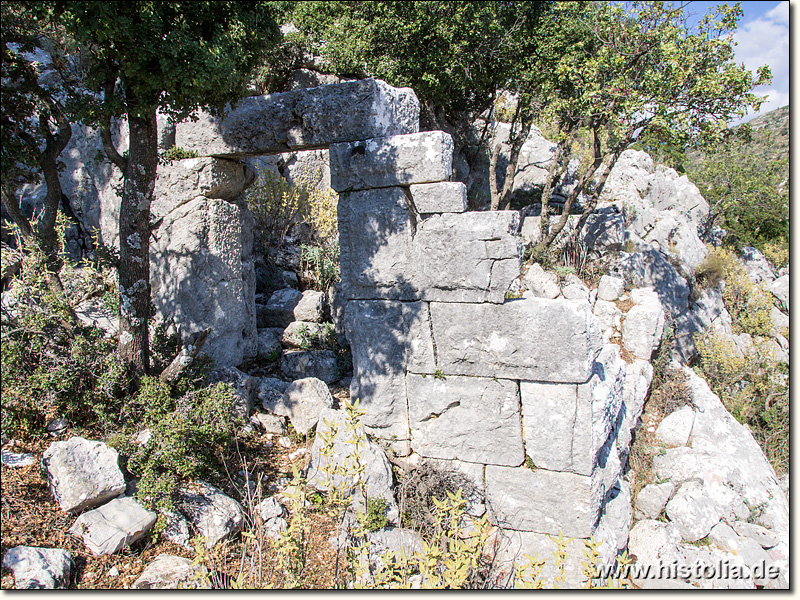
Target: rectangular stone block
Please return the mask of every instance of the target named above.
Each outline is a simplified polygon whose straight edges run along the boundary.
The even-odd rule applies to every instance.
[[[487,465],[485,474],[487,499],[497,524],[504,528],[556,535],[562,534],[566,537],[589,538],[592,534],[599,517],[602,500],[601,489],[593,483],[593,478],[581,475],[549,471],[542,469],[532,470],[526,467],[508,467]]]
[[[421,214],[430,213],[461,213],[467,210],[467,188],[462,182],[440,182],[438,183],[416,184],[410,186],[410,190],[416,210]]]
[[[251,259],[253,219],[251,211],[234,203],[200,196],[168,213],[152,235],[150,252],[152,297],[159,316],[173,319],[186,338],[211,326],[212,331],[202,352],[213,358],[218,366],[238,366],[245,357],[254,356],[257,348],[254,266]]]
[[[603,347],[595,363],[592,376],[587,383],[579,385],[521,381],[520,386],[525,433],[526,451],[536,466],[549,470],[569,472],[590,476],[609,451],[603,447],[615,441],[618,423],[621,419],[622,386],[625,378],[625,363],[619,358],[619,346],[610,344]]]
[[[342,282],[345,295],[353,299],[369,299],[384,298],[408,300],[417,300],[419,296],[415,282],[416,269],[413,259],[413,229],[405,193],[400,187],[340,194],[338,208],[338,224],[340,240],[340,258]]]
[[[521,239],[515,234],[518,217],[517,211],[495,211],[454,214],[435,214],[419,222],[413,241],[417,277],[415,283],[423,300],[443,302],[490,302],[502,304],[511,283],[520,273],[522,254]]]
[[[412,134],[370,139],[365,141],[335,144],[330,145],[331,187],[338,192],[353,191],[376,188],[446,181],[452,173],[453,140],[449,134],[439,131],[431,131]]]
[[[395,436],[401,440],[409,440],[408,409],[406,395],[406,364],[412,348],[419,365],[429,368],[433,365],[433,352],[426,322],[426,307],[420,302],[407,303],[381,300],[375,301],[349,301],[345,310],[345,325],[353,356],[353,377],[350,388],[351,400],[360,399],[360,407],[367,412],[362,419],[364,424],[376,430],[387,437]]]
[[[236,200],[253,180],[253,173],[247,171],[241,162],[207,157],[200,157],[173,161],[166,164],[159,164],[151,210],[151,221],[157,222],[171,211],[199,196],[230,201]]]
[[[553,300],[537,298],[525,298],[498,304],[430,303],[430,310],[434,344],[437,351],[437,367],[447,375],[463,375],[564,383],[584,383],[591,377],[594,361],[601,349],[602,337],[588,302],[581,300]]]
[[[514,466],[520,465],[524,460],[518,386],[516,382],[496,379],[450,376],[442,378],[431,375],[417,375],[409,373],[406,380],[412,441],[412,448],[422,456],[444,459],[456,459],[470,462]]]
[[[202,156],[241,156],[279,153],[291,150],[324,148],[335,143],[415,133],[419,130],[419,102],[411,88],[395,88],[380,80],[367,79],[274,94],[244,98],[221,118],[215,118],[207,113],[200,113],[198,121],[185,121],[176,126],[176,145],[187,150],[193,150]]]

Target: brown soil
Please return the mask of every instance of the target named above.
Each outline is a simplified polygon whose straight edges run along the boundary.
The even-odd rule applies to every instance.
[[[71,553],[74,564],[70,589],[129,589],[148,564],[160,554],[171,554],[193,559],[196,555],[162,537],[149,537],[114,555],[96,557],[86,548],[81,540],[67,533],[77,516],[62,511],[49,491],[45,475],[38,461],[31,466],[19,468],[2,466],[1,496],[2,500],[1,554],[18,545],[67,549]],[[300,470],[305,467],[310,456],[311,441],[293,435],[291,447],[284,449],[278,442],[278,436],[249,434],[238,439],[238,455],[242,459],[228,466],[228,473],[217,473],[208,480],[248,507],[232,478],[246,465],[254,480],[262,480],[262,497],[273,495],[268,486],[282,478],[292,478],[292,463]],[[336,524],[332,515],[313,504],[306,511],[305,564],[298,576],[296,587],[326,589],[334,587],[334,568],[337,562],[337,554],[328,541],[336,533]],[[249,565],[255,552],[252,537],[238,535],[215,547],[205,563],[217,571],[211,579],[224,587],[240,575],[242,565]],[[244,587],[258,585],[283,587],[286,581],[275,565],[276,553],[272,542],[267,540],[262,544],[261,561],[253,560],[254,565],[261,564],[261,578],[253,572],[244,581]],[[58,437],[43,436],[35,440],[16,441],[8,450],[33,453],[39,459],[52,442],[78,435],[92,439],[103,439],[99,432],[72,429]],[[11,570],[2,569],[2,589],[14,589],[14,579]],[[341,402],[349,397],[347,388],[332,388],[332,394]],[[339,586],[343,583],[343,557],[339,557]]]

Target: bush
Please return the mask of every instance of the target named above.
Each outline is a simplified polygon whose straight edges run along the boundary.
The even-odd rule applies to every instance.
[[[56,416],[87,427],[111,428],[120,414],[127,383],[123,366],[116,356],[116,340],[104,337],[104,331],[75,322],[67,295],[54,293],[47,284],[44,254],[37,247],[25,247],[21,275],[12,281],[6,297],[16,299],[15,303],[4,304],[0,324],[2,331],[2,432],[8,436],[30,434],[44,426],[47,420]]]
[[[221,383],[189,392],[176,400],[171,395],[169,386],[152,377],[143,377],[140,389],[127,408],[128,432],[131,436],[137,428],[149,429],[151,435],[146,443],[129,447],[128,469],[140,478],[137,490],[137,498],[148,506],[169,509],[172,504],[172,496],[178,482],[204,476],[213,471],[221,471],[225,452],[233,441],[235,423],[230,414],[235,394],[229,385]]]
[[[773,304],[771,294],[760,284],[756,285],[750,279],[741,263],[732,252],[723,248],[714,248],[709,251],[707,258],[695,271],[695,279],[701,287],[714,287],[724,280],[725,284],[723,296],[726,307],[732,318],[734,333],[744,333],[760,336],[768,336],[772,330],[771,309]]]
[[[713,391],[719,396],[729,412],[741,423],[747,425],[777,472],[781,474],[789,469],[789,400],[788,365],[778,362],[764,339],[755,338],[751,347],[745,352],[738,350],[731,341],[711,331],[695,340],[699,353],[699,369]]]
[[[305,287],[311,289],[325,292],[334,284],[340,280],[340,248],[337,240],[321,246],[302,244],[301,249],[301,277]]]
[[[337,215],[336,211],[338,196],[332,189],[319,190],[310,183],[314,179],[307,173],[298,178],[298,185],[291,184],[278,174],[260,167],[257,182],[246,192],[246,200],[256,219],[256,226],[264,235],[268,243],[282,243],[292,226],[307,221],[312,227],[312,238],[322,244],[337,238]]]

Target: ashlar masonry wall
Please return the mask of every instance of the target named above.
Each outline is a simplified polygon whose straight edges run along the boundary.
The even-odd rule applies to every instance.
[[[588,300],[505,299],[512,282],[520,276],[521,248],[516,211],[466,213],[466,190],[463,184],[448,181],[452,171],[452,140],[444,132],[427,132],[330,145],[331,182],[339,194],[339,222],[346,329],[353,353],[354,373],[350,394],[366,412],[365,422],[376,434],[392,441],[395,452],[449,461],[451,466],[472,475],[496,521],[511,530],[585,538],[595,535],[606,498],[617,485],[621,470],[615,435],[623,419],[622,402],[625,368],[616,345],[605,346]]]
[[[534,552],[554,534],[583,539],[595,536],[608,541],[604,548],[610,558],[626,542],[631,507],[620,477],[630,435],[629,399],[643,397],[640,377],[628,377],[617,345],[605,344],[588,300],[505,298],[512,282],[520,276],[522,250],[517,211],[467,212],[465,185],[451,181],[453,142],[446,132],[418,132],[419,105],[410,89],[398,90],[378,81],[366,80],[250,99],[219,123],[178,126],[178,145],[223,159],[303,148],[329,147],[332,186],[339,194],[338,211],[346,334],[353,353],[354,373],[350,394],[366,412],[364,421],[374,434],[389,441],[395,453],[403,457],[414,453],[469,474],[482,494],[469,510],[478,516],[488,510],[493,521],[517,533],[516,542],[523,552]]]

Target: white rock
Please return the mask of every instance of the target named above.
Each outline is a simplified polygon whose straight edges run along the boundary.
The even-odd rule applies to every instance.
[[[763,548],[767,549],[777,545],[779,541],[768,529],[756,524],[740,521],[735,521],[733,527],[735,531],[739,536],[752,539],[759,543]]]
[[[271,497],[261,501],[256,507],[256,512],[260,515],[261,519],[265,522],[278,517],[284,516],[286,512],[283,506],[278,501],[275,497]]]
[[[561,295],[561,291],[557,274],[553,272],[545,272],[543,268],[537,263],[533,263],[523,277],[523,282],[533,294],[537,298],[554,299]]]
[[[668,446],[683,446],[687,445],[691,432],[695,416],[694,410],[688,406],[684,406],[673,412],[663,419],[657,428],[655,434],[657,438]]]
[[[321,414],[324,410],[332,407],[333,399],[325,382],[312,376],[302,379],[298,379],[287,386],[282,403],[286,407],[289,418],[296,432],[303,436],[316,426]]]
[[[659,345],[663,331],[665,319],[664,312],[659,304],[651,303],[633,305],[626,315],[622,325],[623,346],[639,358],[649,360],[653,352]]]
[[[703,483],[695,481],[688,481],[682,484],[671,500],[667,503],[666,510],[668,518],[675,524],[683,540],[691,542],[699,540],[708,535],[714,525],[720,522],[723,511],[715,501],[708,494]]]
[[[612,301],[617,300],[624,292],[625,287],[623,279],[608,275],[602,275],[597,291],[597,300]]]
[[[132,498],[125,497],[115,499],[96,509],[82,514],[68,532],[81,538],[87,547],[95,556],[114,553],[142,538],[150,530],[157,520],[157,514],[146,509]]]
[[[644,576],[645,572],[639,572],[637,577],[632,577],[632,582],[639,587],[646,587],[648,580],[652,583],[663,583],[665,578],[661,576],[659,571],[662,566],[667,567],[674,563],[683,564],[683,555],[679,548],[681,537],[676,526],[671,523],[665,523],[653,520],[641,520],[631,529],[628,548],[629,553],[637,557],[636,565],[642,568],[651,567],[649,577]]]
[[[118,465],[118,452],[99,441],[90,441],[80,437],[74,437],[64,442],[55,442],[44,452],[42,464],[47,476],[49,488],[62,510],[73,513],[96,506],[123,493],[125,489],[124,477]]]
[[[364,510],[364,502],[357,485],[358,477],[362,478],[368,498],[383,498],[387,504],[387,518],[392,523],[399,524],[399,511],[393,493],[393,478],[391,466],[383,450],[374,443],[366,439],[366,434],[363,426],[356,427],[352,432],[348,430],[347,414],[343,411],[328,408],[322,412],[312,448],[307,477],[310,485],[320,491],[327,491],[334,487],[338,488],[347,495],[353,494],[356,506]],[[323,455],[324,439],[333,437],[333,451],[331,456]],[[348,465],[351,470],[357,459],[365,468],[360,477],[348,471]],[[355,436],[364,436],[359,448],[350,441]],[[334,472],[341,467],[344,473]]]
[[[207,577],[207,568],[202,565],[194,565],[190,559],[166,554],[160,554],[150,563],[132,585],[132,589],[211,589],[211,584]]]
[[[236,533],[242,529],[244,522],[244,511],[239,503],[226,495],[220,490],[205,482],[199,480],[193,483],[181,485],[176,492],[176,505],[179,511],[184,514],[196,530],[198,534],[205,538],[206,547],[211,548],[219,541]]]
[[[72,556],[67,550],[51,548],[40,548],[24,546],[17,546],[7,550],[3,558],[3,568],[13,571],[16,589],[63,589],[69,587],[72,562]]]
[[[466,211],[467,205],[467,187],[461,182],[440,182],[439,183],[417,184],[410,186],[410,191],[416,208],[419,213],[434,213],[451,212],[460,213]]]
[[[642,488],[636,498],[636,517],[638,520],[647,519],[657,519],[675,490],[675,485],[669,482],[658,484],[649,484]]]

